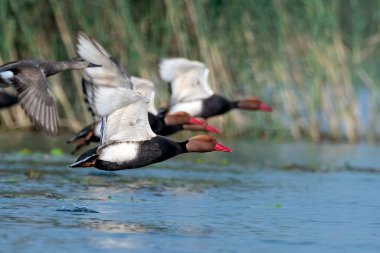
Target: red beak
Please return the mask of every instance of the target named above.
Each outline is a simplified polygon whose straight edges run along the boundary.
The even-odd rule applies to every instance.
[[[222,132],[216,128],[211,126],[212,125],[207,125],[205,128],[206,131],[219,134]]]
[[[220,134],[222,132],[220,131],[216,128],[210,125],[208,125],[206,121],[202,121],[193,117],[190,117],[189,120],[189,124],[196,125],[200,125],[202,126],[206,125],[204,129],[209,132]]]
[[[196,125],[204,125],[204,121],[203,123],[202,121],[197,119],[193,117],[190,117],[189,120],[189,124]]]
[[[259,106],[259,110],[261,111],[272,112],[273,109],[269,106],[263,103],[262,102]]]
[[[231,149],[227,147],[222,145],[223,144],[218,143],[215,145],[215,149],[214,149],[215,151],[228,152],[232,152],[232,149]]]

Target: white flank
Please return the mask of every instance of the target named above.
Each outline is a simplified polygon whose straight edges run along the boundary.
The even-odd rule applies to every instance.
[[[180,103],[173,105],[175,106],[170,107],[170,113],[176,112],[183,111],[187,112],[188,114],[194,117],[200,116],[200,115],[202,111],[202,101],[200,100],[191,102],[184,103]]]
[[[3,71],[5,72],[0,72],[0,75],[1,79],[5,81],[5,82],[10,84],[11,82],[11,80],[10,79],[14,77],[14,75],[12,71]]]
[[[99,157],[100,160],[119,163],[130,161],[136,158],[138,154],[138,144],[136,143],[129,143],[123,142],[125,143],[110,144],[112,145],[107,146],[101,150]]]

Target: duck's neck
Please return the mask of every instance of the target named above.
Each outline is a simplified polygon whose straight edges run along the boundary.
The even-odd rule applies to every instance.
[[[50,62],[42,63],[41,65],[41,69],[42,67],[44,71],[46,75],[47,76],[51,76],[56,74],[62,71],[67,70],[71,68],[71,63],[68,61],[63,61],[59,62]]]
[[[43,68],[44,71],[47,77],[58,73],[62,71],[74,69],[82,69],[88,66],[88,62],[80,60],[76,57],[66,61],[54,62],[44,62],[40,63],[40,67]]]
[[[186,146],[186,145],[188,142],[188,140],[186,140],[182,142],[177,142],[177,144],[178,144],[180,148],[179,150],[179,154],[186,153],[188,153],[189,152]]]
[[[218,115],[222,114],[232,109],[237,108],[238,104],[238,100],[233,102],[227,99],[222,96],[214,94],[214,95],[208,98],[203,101],[203,107],[201,115],[199,115],[200,117],[207,118]]]
[[[237,101],[229,101],[230,108],[233,109],[239,108],[239,106],[240,100],[235,100]]]

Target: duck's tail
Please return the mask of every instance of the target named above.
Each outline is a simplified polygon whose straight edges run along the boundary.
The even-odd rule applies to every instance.
[[[90,167],[94,166],[97,160],[98,156],[97,151],[97,147],[92,149],[91,149],[82,154],[77,160],[76,162],[68,166],[71,168],[80,167]]]

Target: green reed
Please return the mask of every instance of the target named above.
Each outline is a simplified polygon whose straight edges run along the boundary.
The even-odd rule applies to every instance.
[[[250,1],[196,0],[192,1],[172,0],[130,1],[122,0],[85,0],[81,1],[67,0],[30,0],[10,1],[0,1],[0,62],[6,62],[22,58],[42,58],[52,60],[62,60],[75,55],[75,36],[77,31],[82,31],[97,39],[123,64],[130,74],[150,79],[156,83],[158,94],[157,106],[165,106],[168,97],[167,86],[158,77],[157,64],[162,57],[184,57],[205,62],[210,68],[210,84],[217,91],[232,99],[248,96],[258,96],[276,109],[272,114],[240,112],[236,111],[222,117],[214,118],[211,122],[222,127],[227,136],[249,136],[257,138],[285,138],[292,135],[295,139],[309,138],[317,142],[323,139],[344,140],[354,143],[363,138],[374,141],[379,133],[377,128],[378,88],[378,62],[380,35],[380,17],[379,13],[380,1],[340,0],[335,1],[321,0],[260,0]],[[79,71],[57,75],[51,80],[53,91],[58,103],[63,125],[75,130],[92,120],[82,99]],[[28,126],[28,121],[18,107],[0,111],[1,126],[5,128],[16,128]],[[363,122],[359,94],[364,90],[369,94],[365,103],[367,122]]]

